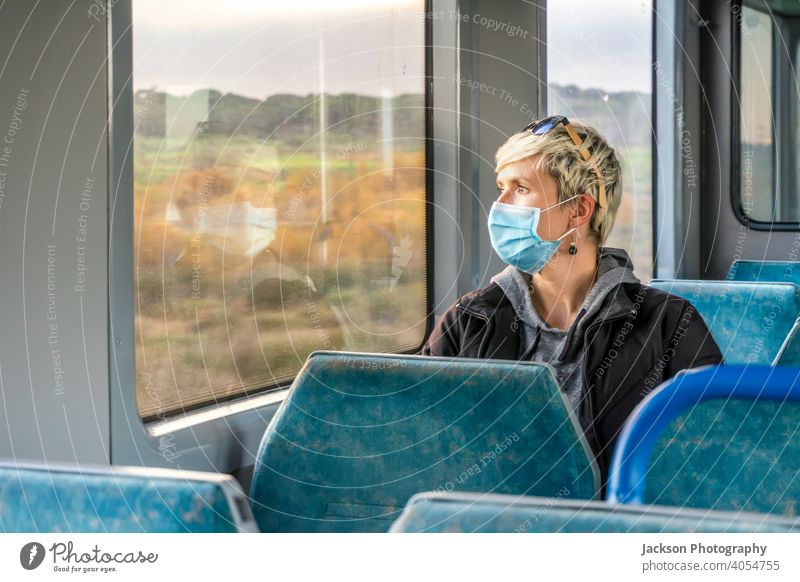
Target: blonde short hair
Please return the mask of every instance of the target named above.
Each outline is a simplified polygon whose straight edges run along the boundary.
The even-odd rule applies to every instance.
[[[607,204],[605,211],[597,203],[590,225],[600,244],[604,243],[612,228],[621,199],[622,187],[621,166],[615,151],[598,131],[586,123],[569,121],[582,140],[589,140],[591,156],[588,161],[583,160],[578,149],[561,123],[543,135],[534,135],[529,130],[514,134],[497,150],[495,171],[499,173],[505,165],[538,155],[537,170],[546,169],[558,183],[558,202],[562,201],[581,193],[587,193],[598,201],[598,181],[593,164],[597,165],[603,178],[606,192]]]

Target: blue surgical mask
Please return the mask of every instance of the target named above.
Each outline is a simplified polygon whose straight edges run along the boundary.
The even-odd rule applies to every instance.
[[[536,233],[541,213],[580,196],[579,194],[545,209],[494,202],[491,208],[488,219],[489,234],[493,248],[504,262],[530,274],[534,274],[540,271],[552,257],[561,244],[561,239],[573,232],[575,227],[569,230],[555,240],[545,241]]]

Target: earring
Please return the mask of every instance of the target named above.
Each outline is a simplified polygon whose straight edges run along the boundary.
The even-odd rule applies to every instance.
[[[574,256],[577,252],[577,246],[575,240],[573,240],[570,244],[568,250],[569,254]],[[577,236],[577,232],[576,230],[576,234]]]

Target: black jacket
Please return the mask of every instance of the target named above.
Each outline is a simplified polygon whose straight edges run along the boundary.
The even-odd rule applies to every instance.
[[[609,293],[596,317],[585,329],[583,340],[583,390],[578,412],[578,419],[599,466],[604,494],[613,447],[624,422],[638,402],[662,382],[684,369],[722,362],[722,356],[704,321],[689,302],[672,294],[637,283],[623,283]],[[500,287],[494,283],[464,295],[441,317],[422,350],[422,355],[519,360],[524,358],[520,324],[512,304]]]

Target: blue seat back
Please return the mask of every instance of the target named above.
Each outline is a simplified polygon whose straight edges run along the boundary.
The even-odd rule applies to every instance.
[[[527,362],[348,353],[315,352],[310,356],[268,428],[258,454],[250,493],[253,512],[262,531],[387,531],[409,498],[420,490],[459,490],[551,495],[565,486],[574,498],[593,498],[599,490],[596,469],[549,366]]]
[[[791,367],[800,367],[800,320],[797,321],[790,331],[773,363],[774,366]]]
[[[622,431],[613,454],[608,487],[608,499],[613,502],[648,503],[727,510],[746,511],[797,516],[800,496],[800,369],[759,366],[710,366],[680,374],[651,393],[632,413]]]
[[[790,261],[776,261],[736,260],[732,265],[726,277],[727,280],[744,281],[777,282],[792,283],[800,287],[800,262]],[[785,366],[796,367],[800,366],[800,323],[796,322],[780,350],[773,364],[777,366]]]
[[[729,281],[671,280],[654,280],[652,286],[677,295],[689,301],[702,316],[722,353],[726,364],[772,364],[800,313],[800,291],[795,285],[788,283],[761,283]]]
[[[791,283],[800,286],[800,262],[788,261],[778,261],[738,260],[733,262],[726,277],[726,280],[760,282],[780,282]]]
[[[401,516],[392,526],[390,532],[435,533],[595,533],[667,533],[720,532],[735,533],[800,532],[800,519],[739,512],[705,511],[663,506],[614,505],[595,501],[578,502],[562,500],[557,496],[553,498],[456,493],[450,494],[421,493],[412,498]]]
[[[218,533],[242,531],[257,531],[244,494],[236,481],[229,475],[160,469],[147,469],[127,467],[99,468],[23,465],[5,460],[0,466],[0,532],[85,533],[105,532],[122,533]]]

